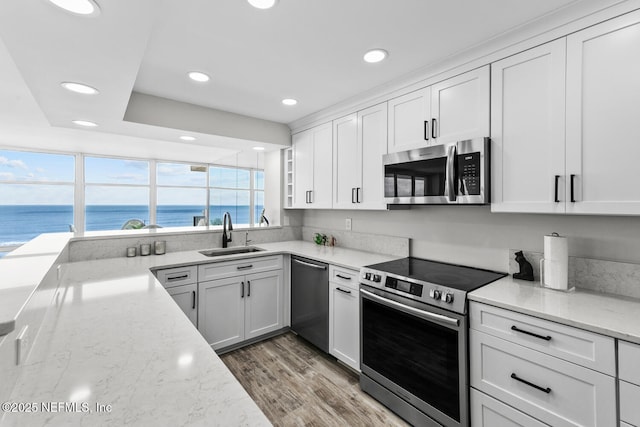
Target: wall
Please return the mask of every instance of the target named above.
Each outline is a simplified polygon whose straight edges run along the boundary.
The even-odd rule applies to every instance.
[[[636,263],[640,263],[640,217],[544,215],[491,213],[488,206],[434,206],[422,207],[414,206],[410,210],[390,211],[354,211],[306,210],[303,215],[303,225],[309,227],[344,230],[345,218],[352,218],[352,228],[354,232],[379,234],[411,238],[410,254],[414,256],[505,271],[509,269],[509,249],[521,249],[534,252],[543,252],[543,235],[555,232],[569,237],[569,256]]]

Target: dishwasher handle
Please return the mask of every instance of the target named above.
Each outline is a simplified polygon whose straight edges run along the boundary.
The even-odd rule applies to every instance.
[[[319,265],[303,261],[293,258],[292,261],[305,266],[321,270],[326,270],[328,266],[324,265]]]

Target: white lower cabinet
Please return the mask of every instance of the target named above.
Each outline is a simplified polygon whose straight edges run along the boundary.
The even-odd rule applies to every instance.
[[[329,310],[330,314],[329,337],[330,353],[343,363],[355,370],[360,371],[359,311],[359,300],[358,275],[357,271],[334,266],[330,266],[330,289]]]
[[[471,389],[470,396],[470,418],[472,427],[480,426],[493,427],[546,427],[547,425],[489,396],[474,389]]]
[[[615,369],[611,372],[610,365],[615,362],[608,356],[615,353],[615,343],[613,339],[598,340],[599,335],[525,315],[472,302],[470,310],[470,334],[469,341],[470,363],[470,381],[474,403],[473,426],[519,425],[528,426],[548,425],[561,427],[592,426],[617,426],[617,410]],[[509,422],[502,422],[500,417],[506,418]],[[590,353],[584,350],[588,347],[592,349]],[[569,339],[573,336],[572,329],[576,339]]]
[[[626,341],[619,341],[618,349],[619,367],[619,384],[620,414],[621,426],[629,426],[640,427],[640,346]]]
[[[197,315],[198,310],[197,285],[198,284],[194,283],[193,284],[177,286],[166,289],[178,305],[196,327],[198,318]]]
[[[198,318],[198,328],[209,344],[216,350],[227,347],[258,336],[281,329],[283,325],[283,273],[281,269],[272,271],[243,275],[208,281],[199,283],[200,303]]]

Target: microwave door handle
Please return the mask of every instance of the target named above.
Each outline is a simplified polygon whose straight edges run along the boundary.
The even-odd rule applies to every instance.
[[[455,171],[456,149],[456,144],[450,145],[447,149],[446,179],[446,190],[449,203],[450,202],[456,202],[455,183]]]

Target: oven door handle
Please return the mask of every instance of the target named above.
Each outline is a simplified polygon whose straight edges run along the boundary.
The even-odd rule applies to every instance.
[[[457,327],[459,326],[459,320],[454,318],[422,310],[379,296],[364,289],[360,289],[360,293],[366,295],[366,297],[376,301],[387,306],[396,308],[406,313],[413,314],[423,319]]]

